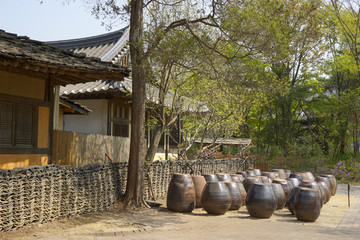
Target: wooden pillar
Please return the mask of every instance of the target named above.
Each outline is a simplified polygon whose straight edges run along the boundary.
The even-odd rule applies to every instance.
[[[59,99],[57,96],[57,101],[55,101],[55,90],[54,92],[55,86],[51,74],[49,74],[48,77],[46,86],[47,88],[46,93],[47,91],[47,98],[50,103],[50,110],[49,129],[49,140],[48,159],[48,164],[52,164],[53,144],[53,130],[56,125],[54,125],[55,120],[55,104],[57,104],[57,108],[56,106],[57,112],[57,117],[58,119],[59,109]]]
[[[59,129],[59,97],[60,87],[59,85],[55,85],[54,88],[54,97],[53,108],[54,112],[53,119],[53,130],[55,130]]]

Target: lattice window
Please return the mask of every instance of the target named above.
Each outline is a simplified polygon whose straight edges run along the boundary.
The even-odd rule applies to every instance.
[[[129,118],[130,114],[129,104],[117,100],[112,102],[112,114],[111,118],[112,124],[112,136],[114,136],[129,137],[130,133],[129,134],[130,128],[130,122]]]
[[[13,142],[13,129],[14,109],[15,105],[11,103],[1,102],[0,103],[0,145],[6,145],[10,146]]]
[[[36,123],[37,109],[37,105],[26,104],[14,102],[9,102],[1,100],[0,101],[0,152],[2,148],[13,149],[15,150],[19,148],[35,148],[36,146],[35,142],[37,125]]]

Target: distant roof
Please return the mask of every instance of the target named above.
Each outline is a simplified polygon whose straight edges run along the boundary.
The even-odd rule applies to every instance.
[[[79,114],[88,115],[90,111],[91,112],[92,112],[90,109],[83,105],[82,105],[79,103],[69,99],[63,96],[62,95],[59,99],[60,108],[61,107],[62,107],[64,111],[64,113],[69,114]]]
[[[47,42],[56,47],[73,51],[76,53],[82,53],[90,57],[100,57],[103,61],[107,61],[115,63],[124,56],[129,53],[129,47],[128,43],[129,37],[129,27],[124,28],[110,33],[84,38]],[[124,82],[99,80],[76,85],[70,84],[60,89],[60,94],[71,98],[83,96],[97,95],[102,93],[106,94],[115,93],[132,93],[132,80],[125,78]],[[192,111],[206,112],[208,109],[204,103],[197,102],[185,97],[179,98],[183,101],[174,101],[175,94],[173,92],[169,91],[165,99],[165,105],[169,107],[172,106],[173,102],[180,103],[182,108]],[[158,88],[152,86],[147,83],[147,97],[150,102],[157,104],[158,102]]]
[[[17,36],[16,34],[8,33],[0,29],[0,69],[5,69],[9,71],[20,72],[25,74],[34,73],[39,76],[46,77],[50,74],[56,82],[57,84],[64,85],[71,83],[76,83],[89,81],[93,81],[100,78],[119,81],[129,74],[129,70],[125,68],[111,63],[100,61],[99,59],[91,58],[87,58],[83,55],[78,54],[57,48],[43,42],[32,40],[25,36]]]
[[[100,93],[132,93],[132,81],[125,77],[124,81],[120,82],[100,80],[84,83],[72,85],[72,84],[60,88],[60,96],[66,96],[70,98],[76,98],[80,96],[91,96],[97,95]],[[204,103],[198,102],[193,100],[186,97],[180,97],[181,101],[175,101],[177,104],[181,104],[181,108],[185,110],[193,111],[206,112],[209,110]],[[149,84],[146,85],[147,99],[152,103],[159,104],[158,98],[159,92],[158,88],[150,86]],[[173,106],[175,94],[173,92],[169,91],[165,98],[165,106],[169,107]]]
[[[129,85],[131,85],[131,81],[127,80],[129,79],[125,79],[122,82],[114,81],[99,80],[85,83],[75,84],[76,85],[72,84],[67,85],[64,87],[60,87],[60,95],[62,96],[66,96],[70,98],[73,98],[77,96],[82,95],[88,94],[89,95],[93,95],[100,92],[106,92],[110,90],[113,90],[122,92],[129,91]]]
[[[82,38],[66,40],[54,41],[46,42],[49,44],[58,48],[72,51],[76,53],[85,53],[87,57],[94,57],[101,58],[102,61],[106,61],[115,63],[122,56],[129,51],[128,41],[129,35],[129,26],[116,31],[105,34]]]
[[[248,146],[252,144],[252,139],[248,138],[217,138],[215,144],[230,145],[244,145]],[[213,139],[209,138],[205,138],[203,142],[205,144],[211,144],[214,142]],[[200,140],[195,140],[195,143],[199,143],[202,141]]]

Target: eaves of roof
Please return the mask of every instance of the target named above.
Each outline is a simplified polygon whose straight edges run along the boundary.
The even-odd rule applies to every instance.
[[[27,37],[19,36],[0,30],[0,69],[9,71],[20,72],[24,74],[35,75],[39,77],[47,78],[51,75],[53,80],[58,84],[63,85],[71,83],[78,83],[92,81],[102,78],[110,80],[121,81],[124,77],[129,75],[129,69],[107,62],[103,62],[99,59],[87,58],[83,55],[60,49],[39,41],[32,40]]]
[[[79,103],[69,99],[65,97],[60,97],[59,99],[59,103],[67,107],[68,108],[72,109],[74,113],[82,114],[84,115],[88,115],[90,111],[91,113],[92,111],[90,109],[83,105]]]
[[[70,84],[60,88],[60,95],[63,96],[73,97],[85,94],[92,94],[96,95],[99,92],[111,92],[111,93],[115,91],[124,92],[129,91],[129,87],[128,89],[126,82],[130,80],[125,78],[124,81],[118,82],[120,81],[114,81],[98,80],[90,82],[77,84]]]
[[[88,96],[93,95],[95,99],[100,92],[105,94],[109,94],[113,95],[117,91],[119,95],[126,93],[132,93],[132,81],[125,77],[124,81],[120,82],[100,80],[84,83],[72,85],[72,84],[60,88],[60,96],[66,96],[70,98],[75,98],[81,96],[87,95]],[[182,96],[176,96],[174,92],[170,91],[166,95],[164,102],[164,106],[169,107],[180,108],[187,111],[198,112],[208,112],[209,110],[204,103],[198,102],[186,97]],[[155,104],[159,104],[159,88],[146,84],[146,96],[149,103]]]

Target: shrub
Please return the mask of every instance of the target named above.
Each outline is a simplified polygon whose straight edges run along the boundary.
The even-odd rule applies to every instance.
[[[360,178],[360,164],[357,160],[353,159],[348,159],[350,160],[341,160],[337,162],[333,169],[333,175],[339,179],[354,180],[359,180]]]

